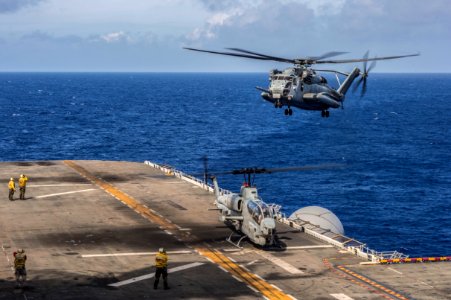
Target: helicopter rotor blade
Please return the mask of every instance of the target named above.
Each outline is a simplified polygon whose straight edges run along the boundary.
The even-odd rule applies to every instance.
[[[284,62],[289,63],[295,63],[295,61],[290,59],[281,58],[275,57],[269,57],[253,55],[249,55],[231,52],[214,51],[208,50],[204,50],[186,47],[183,48],[187,50],[209,53],[223,55],[239,57],[254,59],[260,60]]]
[[[368,74],[375,66],[376,66],[377,62],[378,61],[372,61],[367,71]]]
[[[294,63],[294,60],[280,57],[272,56],[259,53],[238,48],[226,48],[226,49],[239,52],[250,54],[266,58],[269,60],[283,61],[286,62]]]
[[[378,57],[370,58],[354,59],[334,60],[319,60],[314,63],[318,64],[336,64],[347,63],[360,62],[371,61],[386,60],[402,58],[409,57],[418,56],[421,54],[419,53],[415,53],[417,54],[412,54],[396,56]]]
[[[332,51],[330,52],[328,52],[316,57],[312,57],[306,58],[309,60],[319,60],[336,56],[341,55],[348,53],[349,52]]]
[[[329,164],[309,165],[302,166],[298,167],[291,167],[277,168],[265,169],[265,173],[288,172],[295,171],[308,171],[317,170],[334,169],[341,168],[345,166],[346,165],[342,164],[331,163]]]
[[[367,72],[367,61],[369,54],[369,50],[366,50],[368,51],[364,54],[363,59],[364,59],[363,64],[363,74],[366,74]]]
[[[348,52],[331,51],[323,54],[319,56],[310,57],[302,58],[297,58],[297,60],[303,60],[307,61],[318,60],[336,56],[348,53]],[[265,57],[271,59],[283,59],[287,61],[288,62],[289,61],[293,63],[295,62],[295,60],[284,58],[273,56],[271,56],[259,53],[238,48],[226,48],[226,49],[249,54],[257,55],[263,57]]]
[[[267,174],[279,172],[303,171],[321,170],[326,169],[333,169],[340,168],[346,166],[343,164],[338,164],[332,163],[330,164],[310,165],[290,167],[278,168],[245,168],[228,171],[222,172],[211,172],[215,175],[224,175],[231,174],[235,175],[242,174],[262,174],[266,173]]]
[[[360,96],[361,98],[366,94],[367,88],[367,79],[366,76],[363,80],[363,83],[361,92]]]
[[[363,81],[363,77],[360,77],[358,81],[354,84],[353,89],[353,93],[355,93],[362,82]]]

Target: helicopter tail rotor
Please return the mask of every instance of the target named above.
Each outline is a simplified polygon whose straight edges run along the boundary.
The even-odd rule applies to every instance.
[[[367,65],[367,60],[369,55],[369,51],[367,51],[363,57],[363,70],[360,74],[360,78],[354,86],[353,88],[353,92],[356,92],[359,87],[363,81],[362,89],[361,90],[360,97],[364,96],[367,90],[367,80],[369,73],[376,65],[377,60],[373,60],[369,66],[368,68]]]

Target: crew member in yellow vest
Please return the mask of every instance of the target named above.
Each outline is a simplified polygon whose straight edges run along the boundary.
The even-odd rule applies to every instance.
[[[25,200],[25,196],[26,186],[28,179],[24,174],[21,174],[19,179],[20,197],[21,200]]]
[[[14,252],[14,262],[15,274],[17,285],[21,285],[21,283],[20,279],[22,279],[22,283],[26,281],[26,278],[27,274],[25,265],[27,258],[25,254],[23,249],[20,249],[16,252]]]
[[[157,289],[159,281],[160,276],[162,275],[164,284],[164,289],[169,289],[167,278],[168,274],[167,270],[168,260],[168,256],[165,251],[164,248],[160,248],[158,253],[156,254],[155,261],[156,272],[155,274],[154,289]]]
[[[13,201],[13,197],[15,190],[15,183],[13,178],[10,178],[10,180],[8,184],[9,192],[9,200]]]

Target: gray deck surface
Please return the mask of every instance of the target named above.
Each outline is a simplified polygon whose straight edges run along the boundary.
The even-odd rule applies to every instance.
[[[360,259],[284,225],[278,225],[279,238],[289,248],[278,251],[261,250],[246,242],[242,251],[224,241],[231,231],[218,221],[217,212],[207,210],[213,207],[213,195],[189,183],[165,174],[142,163],[99,161],[74,161],[90,174],[123,192],[146,209],[165,220],[163,225],[155,223],[145,213],[141,215],[111,195],[62,161],[45,161],[41,162],[0,162],[0,174],[3,179],[0,191],[4,196],[0,203],[0,244],[3,254],[0,260],[0,299],[259,299],[263,298],[269,287],[275,295],[281,289],[279,296],[266,296],[275,299],[379,299],[451,299],[451,262],[392,265],[361,265]],[[170,260],[169,269],[179,267],[179,271],[169,274],[170,290],[153,289],[153,278],[113,287],[108,285],[153,273],[154,254],[144,254],[157,251],[159,247],[165,247],[169,253]],[[14,275],[11,268],[12,254],[17,248],[24,248],[27,255],[28,282],[23,289],[15,289]],[[13,202],[7,199],[7,183],[10,176],[16,178],[24,172],[29,178],[26,200],[18,200],[18,191]],[[198,253],[199,249],[217,250],[230,260],[228,265],[214,263]],[[365,281],[342,270],[337,267],[342,265],[349,271],[353,271],[369,280]],[[326,247],[291,250],[293,246],[322,246]],[[228,267],[237,268],[239,276],[223,271]],[[257,275],[250,284],[241,279]],[[198,266],[186,266],[198,262]],[[186,251],[177,254],[172,251]],[[91,257],[85,255],[104,255]]]

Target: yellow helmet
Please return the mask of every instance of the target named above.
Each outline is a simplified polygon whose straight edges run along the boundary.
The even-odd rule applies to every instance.
[[[21,174],[20,177],[23,178],[24,176],[24,174]]]
[[[162,253],[166,252],[165,251],[164,248],[159,248],[159,252]]]
[[[13,181],[15,179],[11,177],[10,180],[11,181]]]

